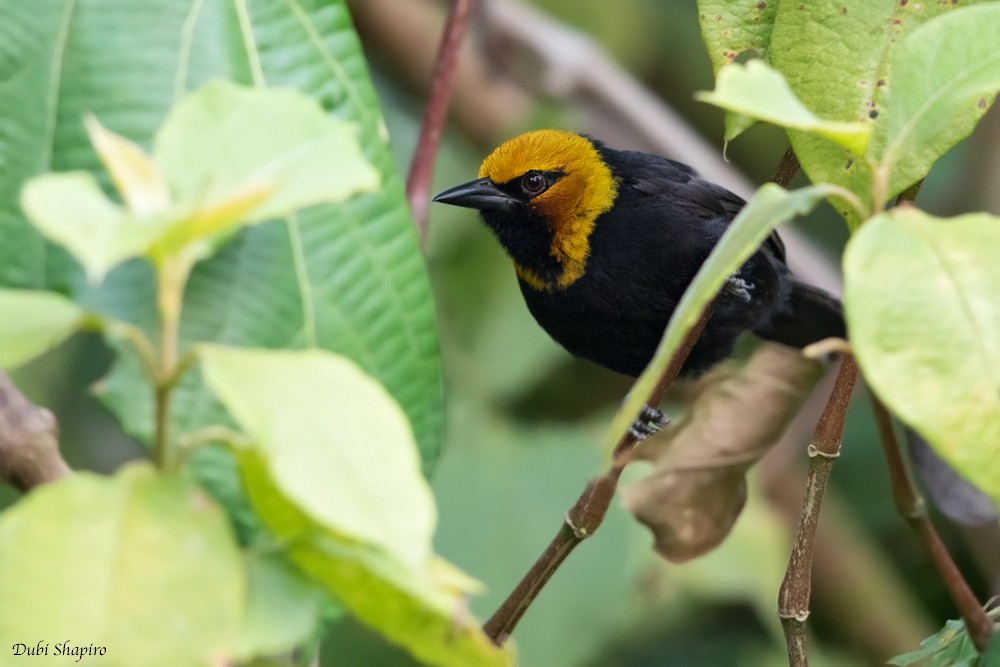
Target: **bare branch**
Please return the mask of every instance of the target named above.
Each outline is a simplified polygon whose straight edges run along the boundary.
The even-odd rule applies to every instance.
[[[621,437],[614,450],[613,465],[609,471],[589,484],[568,513],[556,536],[516,587],[484,626],[485,633],[498,645],[503,645],[525,612],[550,578],[578,544],[595,532],[602,523],[615,492],[620,475],[630,460],[637,442],[629,428]],[[712,309],[710,305],[693,328],[689,331],[680,347],[674,355],[647,401],[647,405],[654,408],[658,406],[667,387],[678,375],[711,315]]]
[[[925,503],[916,488],[903,459],[893,428],[890,414],[878,398],[872,393],[872,402],[880,436],[889,470],[893,497],[897,510],[915,532],[923,547],[930,557],[966,624],[967,629],[978,651],[985,652],[994,631],[992,622],[952,559],[929,519]]]
[[[778,611],[786,637],[790,667],[803,667],[808,664],[806,653],[805,624],[809,614],[813,553],[816,531],[823,498],[834,460],[840,455],[840,447],[847,407],[857,378],[857,367],[852,356],[848,355],[842,360],[834,387],[816,427],[814,438],[808,449],[810,460],[807,482],[797,531],[785,576],[779,591]]]
[[[0,479],[25,492],[38,485],[54,481],[70,473],[70,469],[60,454],[58,440],[58,424],[51,412],[32,403],[24,396],[5,373],[0,372]]]
[[[429,100],[421,127],[419,139],[407,180],[407,196],[421,240],[426,236],[429,191],[437,151],[447,114],[455,76],[459,50],[469,21],[473,0],[453,0],[441,41],[434,70]]]

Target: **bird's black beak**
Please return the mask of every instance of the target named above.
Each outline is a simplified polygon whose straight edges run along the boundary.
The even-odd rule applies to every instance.
[[[495,186],[489,178],[483,178],[459,185],[440,193],[434,197],[432,201],[458,206],[484,210],[505,209],[517,204],[517,200]]]

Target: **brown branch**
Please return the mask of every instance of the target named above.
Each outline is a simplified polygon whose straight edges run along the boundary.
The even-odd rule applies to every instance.
[[[422,123],[418,142],[407,180],[407,197],[419,235],[423,239],[426,235],[429,194],[436,155],[447,114],[453,86],[460,47],[469,22],[473,0],[453,0],[442,37],[434,69],[429,100]]]
[[[800,168],[800,164],[793,149],[790,146],[785,152],[779,164],[771,178],[770,182],[777,184],[784,188],[788,187],[791,181],[798,172]]]
[[[993,633],[993,623],[958,569],[936,531],[927,514],[926,505],[916,488],[903,459],[888,410],[873,393],[871,397],[879,433],[889,470],[893,499],[897,510],[915,532],[923,547],[930,557],[965,622],[969,634],[978,651],[985,652]]]
[[[816,427],[813,440],[808,449],[810,460],[806,487],[797,531],[785,576],[779,590],[778,609],[786,639],[790,667],[803,667],[808,664],[805,637],[805,623],[809,614],[813,551],[816,531],[824,493],[834,461],[840,454],[840,446],[847,408],[857,377],[857,367],[852,356],[846,355],[842,362],[832,391]]]
[[[25,492],[38,485],[57,480],[71,472],[61,455],[58,442],[58,424],[51,412],[32,403],[22,394],[5,373],[0,372],[0,479]]]
[[[567,514],[557,534],[531,568],[484,626],[485,633],[498,645],[503,645],[527,609],[550,578],[578,544],[593,534],[602,523],[615,492],[620,475],[630,460],[637,441],[629,428],[622,436],[615,447],[612,467],[608,472],[590,483]],[[711,315],[713,307],[709,305],[693,328],[688,333],[645,403],[654,409],[658,406],[667,387],[676,379]]]

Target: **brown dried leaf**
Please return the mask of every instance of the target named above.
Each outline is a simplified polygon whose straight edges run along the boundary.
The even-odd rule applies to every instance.
[[[725,366],[705,377],[700,383],[694,402],[684,416],[668,428],[644,441],[637,450],[636,456],[653,462],[654,468],[651,474],[623,490],[624,505],[654,532],[656,551],[671,562],[684,562],[710,551],[727,536],[742,508],[746,497],[745,474],[778,440],[822,375],[823,367],[819,362],[804,357],[799,350],[773,343],[764,343],[743,366]]]

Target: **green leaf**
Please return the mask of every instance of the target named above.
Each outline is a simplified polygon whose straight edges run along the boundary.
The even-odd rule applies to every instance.
[[[290,651],[318,630],[322,608],[327,596],[301,574],[280,554],[247,556],[244,560],[247,574],[247,606],[237,645],[237,654],[244,659],[259,655],[275,655]]]
[[[512,652],[495,647],[482,631],[477,621],[465,609],[465,600],[444,582],[434,579],[434,571],[427,572],[421,580],[378,553],[322,535],[315,535],[309,540],[296,540],[289,548],[289,557],[306,572],[329,588],[357,618],[379,630],[387,639],[402,646],[424,664],[446,667],[499,667],[513,664]]]
[[[764,184],[730,224],[727,230],[697,273],[675,309],[653,358],[638,379],[612,422],[607,438],[608,452],[638,416],[642,407],[687,333],[696,324],[705,308],[714,298],[728,279],[753,254],[776,227],[796,216],[809,212],[820,198],[833,194],[832,190],[823,186],[813,186],[794,191],[787,191],[773,184]]]
[[[237,450],[245,485],[261,520],[287,549],[288,558],[314,580],[324,585],[350,612],[427,663],[439,665],[507,665],[507,654],[493,647],[474,620],[459,613],[471,580],[433,556],[431,543],[436,514],[430,490],[420,472],[416,446],[404,415],[388,394],[348,360],[323,351],[271,351],[204,346],[199,351],[206,379],[250,439]]]
[[[880,170],[888,180],[888,195],[892,196],[926,175],[933,164],[950,148],[969,134],[992,103],[1000,86],[1000,4],[989,4],[950,13],[927,23],[907,36],[896,50],[890,86],[883,97],[882,105],[885,122],[879,126],[872,152],[880,162]]]
[[[774,0],[767,2],[759,2],[755,0],[744,0],[740,3],[729,0],[698,0],[699,21],[702,36],[716,76],[726,65],[734,62],[742,53],[751,52],[766,60],[769,54],[769,49],[776,11],[780,3]]]
[[[961,0],[957,2],[901,2],[897,0],[823,0],[811,2],[779,2],[771,37],[771,64],[782,73],[797,98],[815,113],[824,118],[846,122],[860,122],[874,126],[874,138],[867,157],[877,154],[878,137],[887,118],[884,97],[889,89],[896,90],[895,67],[903,63],[898,55],[901,45],[913,31],[929,20],[979,0]],[[847,149],[821,136],[793,130],[789,132],[793,147],[806,174],[815,183],[827,182],[841,185],[861,196],[867,208],[872,206],[873,171],[867,159],[858,159]],[[841,202],[833,204],[853,226],[861,221],[859,214]],[[961,44],[971,49],[988,48],[992,41],[981,45]],[[903,187],[885,194],[887,199]],[[912,91],[920,94],[922,87]]]
[[[10,290],[0,288],[0,368],[10,369],[28,361],[60,343],[79,327],[84,317],[83,310],[62,296],[51,292],[26,290]]]
[[[198,349],[205,380],[263,456],[273,481],[285,497],[317,522],[361,542],[376,545],[410,566],[420,568],[429,556],[436,515],[432,495],[420,471],[418,453],[409,424],[396,403],[386,391],[348,359],[320,350],[282,351],[206,346]]]
[[[699,0],[698,7],[701,33],[716,75],[725,66],[736,61],[741,54],[750,53],[766,61],[769,59],[769,50],[775,15],[779,2],[773,0],[766,2],[751,0],[736,2],[729,0]],[[725,138],[729,142],[754,124],[755,120],[745,115],[727,111],[725,119]]]
[[[13,612],[0,615],[0,639],[6,650],[17,642],[53,641],[49,651],[51,662],[39,657],[39,664],[65,664],[73,658],[55,657],[56,643],[68,639],[71,647],[104,646],[107,652],[102,658],[84,657],[114,667],[191,667],[228,662],[242,615],[244,592],[242,565],[223,513],[184,477],[157,475],[146,463],[129,465],[111,479],[83,472],[37,489],[0,517],[0,596]]]
[[[260,203],[253,203],[242,217],[253,223],[288,214],[295,210],[326,202],[339,202],[360,191],[370,191],[378,186],[379,175],[360,153],[356,140],[357,127],[329,117],[313,99],[293,89],[261,90],[237,86],[223,81],[212,82],[179,103],[172,111],[155,138],[154,154],[170,185],[172,193],[179,202],[198,202],[201,212],[223,211],[229,202],[239,201],[246,193],[262,192]],[[209,227],[226,224],[224,218]]]
[[[272,348],[318,347],[346,354],[385,385],[403,407],[414,426],[426,471],[438,457],[444,412],[434,310],[426,270],[361,48],[343,0],[250,0],[238,3],[221,0],[147,3],[139,13],[133,0],[51,0],[42,3],[0,2],[0,95],[5,101],[0,144],[0,285],[59,290],[98,313],[141,326],[154,340],[158,336],[153,273],[139,262],[125,264],[110,272],[99,289],[88,287],[79,268],[61,248],[50,246],[22,217],[17,196],[25,179],[52,170],[86,170],[106,178],[81,121],[90,112],[110,129],[148,149],[173,104],[189,91],[215,79],[279,87],[295,87],[316,100],[332,116],[356,125],[362,152],[379,173],[382,188],[337,205],[323,205],[242,231],[195,269],[186,292],[182,330],[183,347],[207,341]],[[152,431],[152,408],[144,380],[136,364],[128,363],[115,369],[103,395],[130,432],[147,439]],[[225,412],[194,374],[183,381],[172,400],[171,433],[180,434],[225,420]]]
[[[988,667],[997,664],[990,659],[995,660],[996,642],[997,633],[986,652],[981,658],[966,629],[964,620],[948,620],[940,631],[921,642],[920,649],[897,656],[887,661],[887,664],[902,667],[918,666],[923,667],[973,667],[977,665]],[[988,612],[992,619],[997,617],[997,609]]]
[[[127,210],[110,201],[104,194],[91,173],[78,171],[38,176],[25,183],[21,198],[23,209],[37,229],[49,239],[63,246],[72,253],[84,267],[91,282],[99,283],[110,269],[127,259],[141,255],[166,231],[168,221],[162,217],[143,220],[129,214]]]
[[[708,93],[695,93],[695,99],[741,114],[784,127],[801,130],[820,135],[845,147],[855,154],[864,154],[870,134],[870,127],[858,122],[847,123],[824,120],[815,115],[797,99],[780,73],[768,66],[762,60],[751,60],[746,65],[736,64],[727,65],[719,71],[715,90]],[[726,141],[733,138],[727,130]],[[743,127],[729,128],[742,131]]]
[[[135,143],[108,130],[91,114],[84,117],[84,123],[93,146],[119,194],[129,210],[138,215],[152,215],[164,211],[170,206],[171,200],[169,189],[165,179],[158,165]]]
[[[845,309],[851,342],[865,378],[891,411],[921,434],[962,475],[996,499],[1000,499],[1000,306],[995,289],[1000,282],[1000,264],[995,260],[1000,243],[1000,218],[978,213],[942,221],[908,206],[874,218],[863,226],[848,245],[845,257]]]
[[[87,172],[42,175],[26,182],[21,201],[27,216],[47,237],[71,250],[94,282],[101,280],[109,269],[127,259],[148,254],[156,261],[165,260],[200,242],[198,257],[209,257],[223,232],[325,202],[339,202],[358,192],[375,189],[379,176],[359,152],[353,125],[329,117],[314,100],[294,90],[246,88],[218,80],[187,96],[173,109],[157,135],[152,160],[133,143],[104,128],[94,117],[86,118],[90,139],[133,215],[107,199],[94,178]]]

